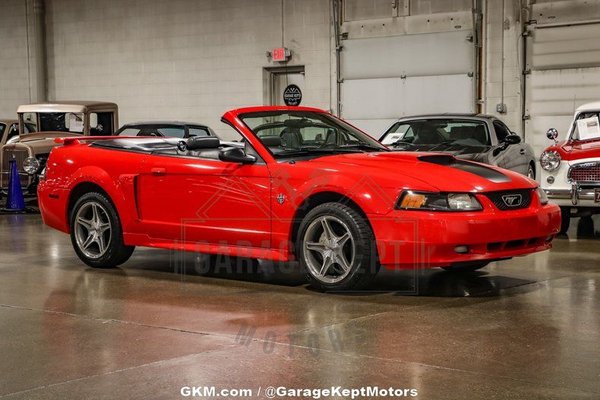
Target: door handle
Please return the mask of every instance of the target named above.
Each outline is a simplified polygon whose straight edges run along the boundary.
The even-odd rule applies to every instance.
[[[521,149],[519,153],[522,155],[524,155],[526,153],[525,149]]]
[[[151,174],[157,176],[165,175],[166,171],[166,169],[164,168],[152,168],[151,170]]]

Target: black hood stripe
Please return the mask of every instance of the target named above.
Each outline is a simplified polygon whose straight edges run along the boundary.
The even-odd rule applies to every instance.
[[[485,166],[462,160],[459,160],[452,156],[448,155],[426,155],[417,157],[421,161],[451,167],[479,176],[495,183],[505,183],[511,181],[509,177],[494,169]]]

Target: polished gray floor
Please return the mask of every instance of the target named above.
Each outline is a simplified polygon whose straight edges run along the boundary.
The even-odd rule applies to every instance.
[[[73,253],[68,236],[44,227],[38,215],[10,216],[0,216],[0,397],[23,399],[52,399],[179,398],[181,386],[215,386],[219,388],[263,388],[277,386],[305,388],[374,386],[418,389],[420,399],[471,399],[600,398],[600,241],[594,237],[592,221],[575,222],[569,237],[558,239],[552,251],[490,265],[479,273],[455,275],[437,270],[417,272],[382,272],[370,291],[348,294],[324,294],[311,290],[293,265],[275,268],[271,265],[222,265],[215,273],[205,274],[202,261],[193,255],[139,248],[130,261],[118,270],[93,270],[82,265]]]

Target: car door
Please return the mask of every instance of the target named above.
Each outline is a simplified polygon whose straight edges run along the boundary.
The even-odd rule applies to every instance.
[[[266,165],[260,161],[250,166],[218,160],[218,148],[209,151],[200,151],[201,155],[192,157],[188,156],[156,154],[150,155],[139,181],[139,207],[141,220],[156,239],[181,241],[189,243],[266,248],[270,246],[271,225],[270,194],[271,187],[269,171]]]
[[[507,136],[513,134],[509,129],[502,121],[496,119],[492,121],[498,142],[497,146],[493,151],[493,156],[495,156],[497,165],[503,168],[509,169],[522,174],[527,174],[527,167],[526,152],[522,143],[514,144],[509,144],[504,141]]]

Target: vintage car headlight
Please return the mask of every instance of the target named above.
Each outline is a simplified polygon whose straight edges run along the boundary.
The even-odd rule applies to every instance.
[[[444,211],[477,211],[482,210],[482,206],[474,195],[466,193],[444,193],[422,192],[405,191],[400,197],[396,205],[396,209],[415,210]]]
[[[539,188],[538,186],[537,191],[541,204],[544,205],[548,204],[549,201],[546,193],[540,186]]]
[[[32,157],[29,157],[24,160],[23,165],[23,170],[27,173],[31,175],[35,174],[39,169],[40,167],[40,163],[36,158]]]
[[[560,154],[556,151],[546,151],[542,153],[540,159],[540,163],[542,168],[547,171],[553,171],[560,167],[561,159]]]

